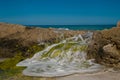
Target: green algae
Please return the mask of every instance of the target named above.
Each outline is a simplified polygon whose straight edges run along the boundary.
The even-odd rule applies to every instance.
[[[18,53],[15,57],[7,59],[4,61],[0,63],[0,80],[6,79],[7,78],[11,76],[13,76],[21,72],[24,68],[22,67],[16,67],[16,64],[22,60],[25,59],[22,55],[21,57],[21,53]]]
[[[54,58],[60,55],[62,51],[63,50],[58,50],[60,49],[56,50],[49,56],[52,58]]]
[[[9,58],[7,59],[2,62],[0,62],[0,80],[8,80],[6,79],[21,73],[24,68],[25,67],[17,67],[16,64],[21,61],[29,57],[32,57],[35,53],[40,51],[44,49],[45,46],[44,45],[40,45],[34,44],[33,46],[29,46],[25,52],[26,52],[25,54],[22,50],[16,50],[19,49],[17,47],[21,47],[18,45],[16,45],[16,47],[17,49],[16,48],[15,54],[17,54],[13,56],[15,57]],[[32,80],[31,77],[30,79]]]
[[[31,57],[36,53],[44,49],[45,47],[45,45],[35,45],[31,46],[27,49],[26,54],[26,56]]]
[[[13,69],[16,68],[16,64],[24,59],[25,59],[22,55],[21,57],[21,53],[18,53],[15,57],[7,59],[4,61],[0,63],[0,69],[3,70]]]
[[[80,44],[73,42],[66,43],[68,42],[64,43],[63,43],[53,47],[47,52],[45,52],[41,55],[40,59],[46,58],[49,57],[54,58],[54,57],[59,55],[60,51],[61,53],[63,49],[65,52],[71,49],[71,47],[73,52],[80,51],[86,51],[87,49],[87,45],[81,45],[80,47]],[[57,50],[58,50],[59,48],[59,51],[54,51]],[[50,55],[53,54],[53,56]]]
[[[63,42],[62,44],[55,46],[48,51],[48,52],[43,54],[42,56],[41,54],[41,58],[49,57],[48,56],[56,49],[58,49],[64,46]]]

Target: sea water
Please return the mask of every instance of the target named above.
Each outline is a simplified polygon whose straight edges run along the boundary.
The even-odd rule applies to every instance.
[[[32,27],[36,27],[49,28],[56,28],[68,30],[98,30],[109,29],[113,27],[115,27],[115,25],[27,25],[25,26]]]

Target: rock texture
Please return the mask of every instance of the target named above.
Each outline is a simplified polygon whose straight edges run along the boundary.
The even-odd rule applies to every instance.
[[[117,24],[117,27],[120,27],[120,20]]]
[[[14,56],[14,52],[15,53],[19,50],[25,53],[26,53],[27,50],[29,46],[35,45],[42,42],[47,43],[52,43],[58,41],[60,41],[63,37],[62,35],[62,38],[60,37],[61,33],[54,32],[57,30],[50,28],[46,29],[44,28],[40,28],[28,27],[20,25],[15,24],[1,23],[0,24],[0,57],[10,57]],[[62,33],[64,33],[65,37],[69,37],[77,34],[81,34],[85,32],[83,31],[73,31],[63,30]]]
[[[95,61],[99,63],[107,66],[110,67],[120,68],[120,26],[119,28],[117,24],[117,27],[113,27],[112,29],[99,31],[94,32],[93,40],[92,41],[90,45],[89,44],[88,54],[88,58],[94,58],[97,60]]]
[[[108,44],[108,45],[103,46],[103,51],[104,51],[106,55],[110,55],[112,57],[118,57],[119,60],[120,56],[120,50],[118,49],[117,49],[116,45],[112,44]]]
[[[23,44],[27,45],[28,44],[33,42],[38,43],[44,41],[42,42],[47,41],[51,41],[55,39],[60,37],[61,34],[60,33],[56,33],[55,30],[56,29],[48,28],[50,29],[40,28],[26,27],[21,25],[13,24],[0,23],[0,38],[6,38],[11,40],[12,39],[22,40],[20,42]],[[66,30],[61,32],[64,33],[65,37],[69,37],[74,35],[77,34],[81,34],[85,32],[83,31],[68,31]]]

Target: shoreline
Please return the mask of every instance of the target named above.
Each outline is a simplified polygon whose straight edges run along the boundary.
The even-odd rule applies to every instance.
[[[100,30],[109,29],[113,27],[114,26],[116,25],[24,25],[28,27],[34,27],[32,28],[36,27],[41,28],[39,27],[44,28],[48,29],[47,28],[59,29],[72,30],[76,30],[74,31],[78,30],[89,31],[87,30],[91,31]]]

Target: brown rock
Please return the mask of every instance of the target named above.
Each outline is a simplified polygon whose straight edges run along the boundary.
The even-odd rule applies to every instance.
[[[120,27],[120,20],[117,24],[117,27]]]
[[[120,29],[119,29],[120,27],[114,27],[114,28],[107,30],[98,31],[94,32],[92,43],[89,45],[88,52],[88,58],[95,58],[96,60],[96,62],[103,64],[110,67],[115,67],[120,68],[119,63],[120,65]]]
[[[117,57],[120,58],[120,50],[117,49],[116,45],[110,44],[103,46],[103,50],[105,54],[106,53],[111,56],[113,57]]]
[[[60,37],[61,34],[59,33],[55,33],[55,29],[51,28],[40,28],[28,27],[20,25],[15,24],[1,23],[0,24],[0,57],[10,57],[14,56],[14,52],[15,54],[17,50],[21,50],[19,51],[26,53],[27,48],[33,45],[37,45],[37,44],[42,42],[43,43],[53,43],[61,40]],[[67,37],[73,36],[73,35],[78,34],[82,34],[85,32],[83,31],[77,31],[77,34],[76,31],[68,30],[64,30],[63,33],[64,31],[64,36]],[[17,46],[20,46],[18,47],[17,48],[16,50],[16,45]]]

